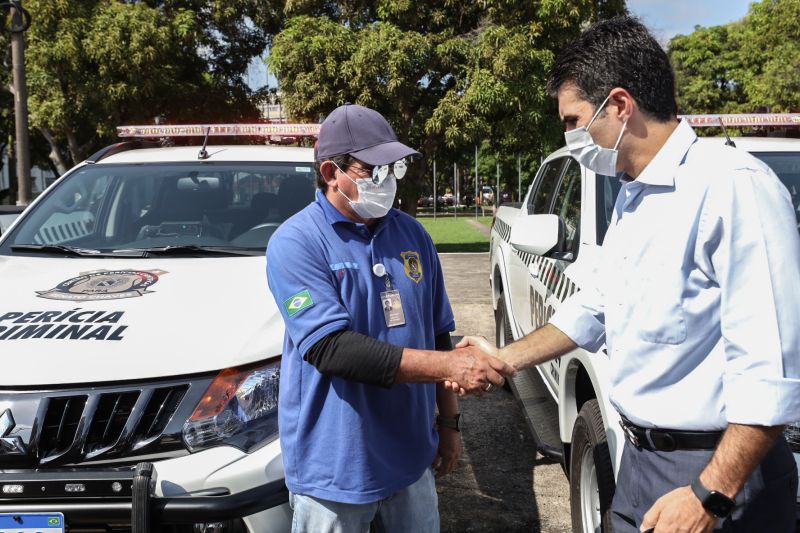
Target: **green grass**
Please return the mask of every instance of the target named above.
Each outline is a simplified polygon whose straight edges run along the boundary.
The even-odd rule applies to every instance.
[[[470,225],[467,220],[475,221],[474,217],[463,217],[455,218],[451,216],[446,218],[417,218],[431,235],[438,252],[489,252],[489,236],[485,235]],[[479,222],[484,222],[479,217]]]
[[[477,220],[488,228],[491,228],[492,221],[493,217],[491,216],[482,216],[477,218]]]

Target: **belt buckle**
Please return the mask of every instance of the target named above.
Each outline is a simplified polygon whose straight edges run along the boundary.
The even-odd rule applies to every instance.
[[[641,447],[639,439],[633,432],[631,428],[626,425],[621,419],[619,423],[626,437],[632,444],[638,448]]]

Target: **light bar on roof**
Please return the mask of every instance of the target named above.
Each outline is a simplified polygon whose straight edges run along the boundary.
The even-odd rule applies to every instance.
[[[144,125],[122,126],[117,128],[117,135],[122,138],[131,137],[143,138],[150,137],[158,138],[167,137],[205,137],[207,130],[209,136],[276,136],[297,137],[318,136],[320,124],[213,124],[201,125]]]
[[[752,114],[719,114],[689,115],[679,115],[678,118],[686,120],[691,127],[720,127],[720,120],[727,127],[764,126],[800,126],[800,113],[756,113]]]

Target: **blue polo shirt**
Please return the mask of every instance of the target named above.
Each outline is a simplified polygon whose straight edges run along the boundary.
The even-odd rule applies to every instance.
[[[321,191],[317,191],[316,201],[282,224],[271,238],[267,250],[267,271],[269,286],[283,316],[286,328],[280,378],[279,425],[287,487],[292,492],[345,503],[368,503],[383,499],[418,480],[435,458],[439,438],[434,426],[436,384],[395,384],[388,389],[322,374],[302,357],[317,342],[334,331],[351,330],[398,346],[421,349],[435,349],[435,336],[456,329],[437,253],[429,235],[413,217],[393,209],[371,228],[350,221],[335,209]],[[394,290],[400,292],[406,325],[387,328],[380,293],[386,290],[385,278],[373,274],[373,265],[383,263]]]

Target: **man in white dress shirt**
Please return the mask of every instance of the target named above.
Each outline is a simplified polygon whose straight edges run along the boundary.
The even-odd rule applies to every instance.
[[[499,351],[500,357],[519,368],[540,364],[581,346],[594,353],[605,343],[610,360],[610,399],[622,417],[627,436],[610,515],[615,533],[653,529],[657,532],[757,531],[794,532],[797,469],[781,431],[784,425],[800,418],[800,243],[789,193],[767,166],[744,151],[723,145],[699,143],[691,127],[677,119],[673,74],[666,54],[638,20],[624,17],[600,22],[591,27],[557,56],[548,85],[558,103],[572,157],[602,175],[619,175],[622,185],[594,281],[565,303],[545,326]],[[464,343],[480,344],[479,340],[467,338]]]

